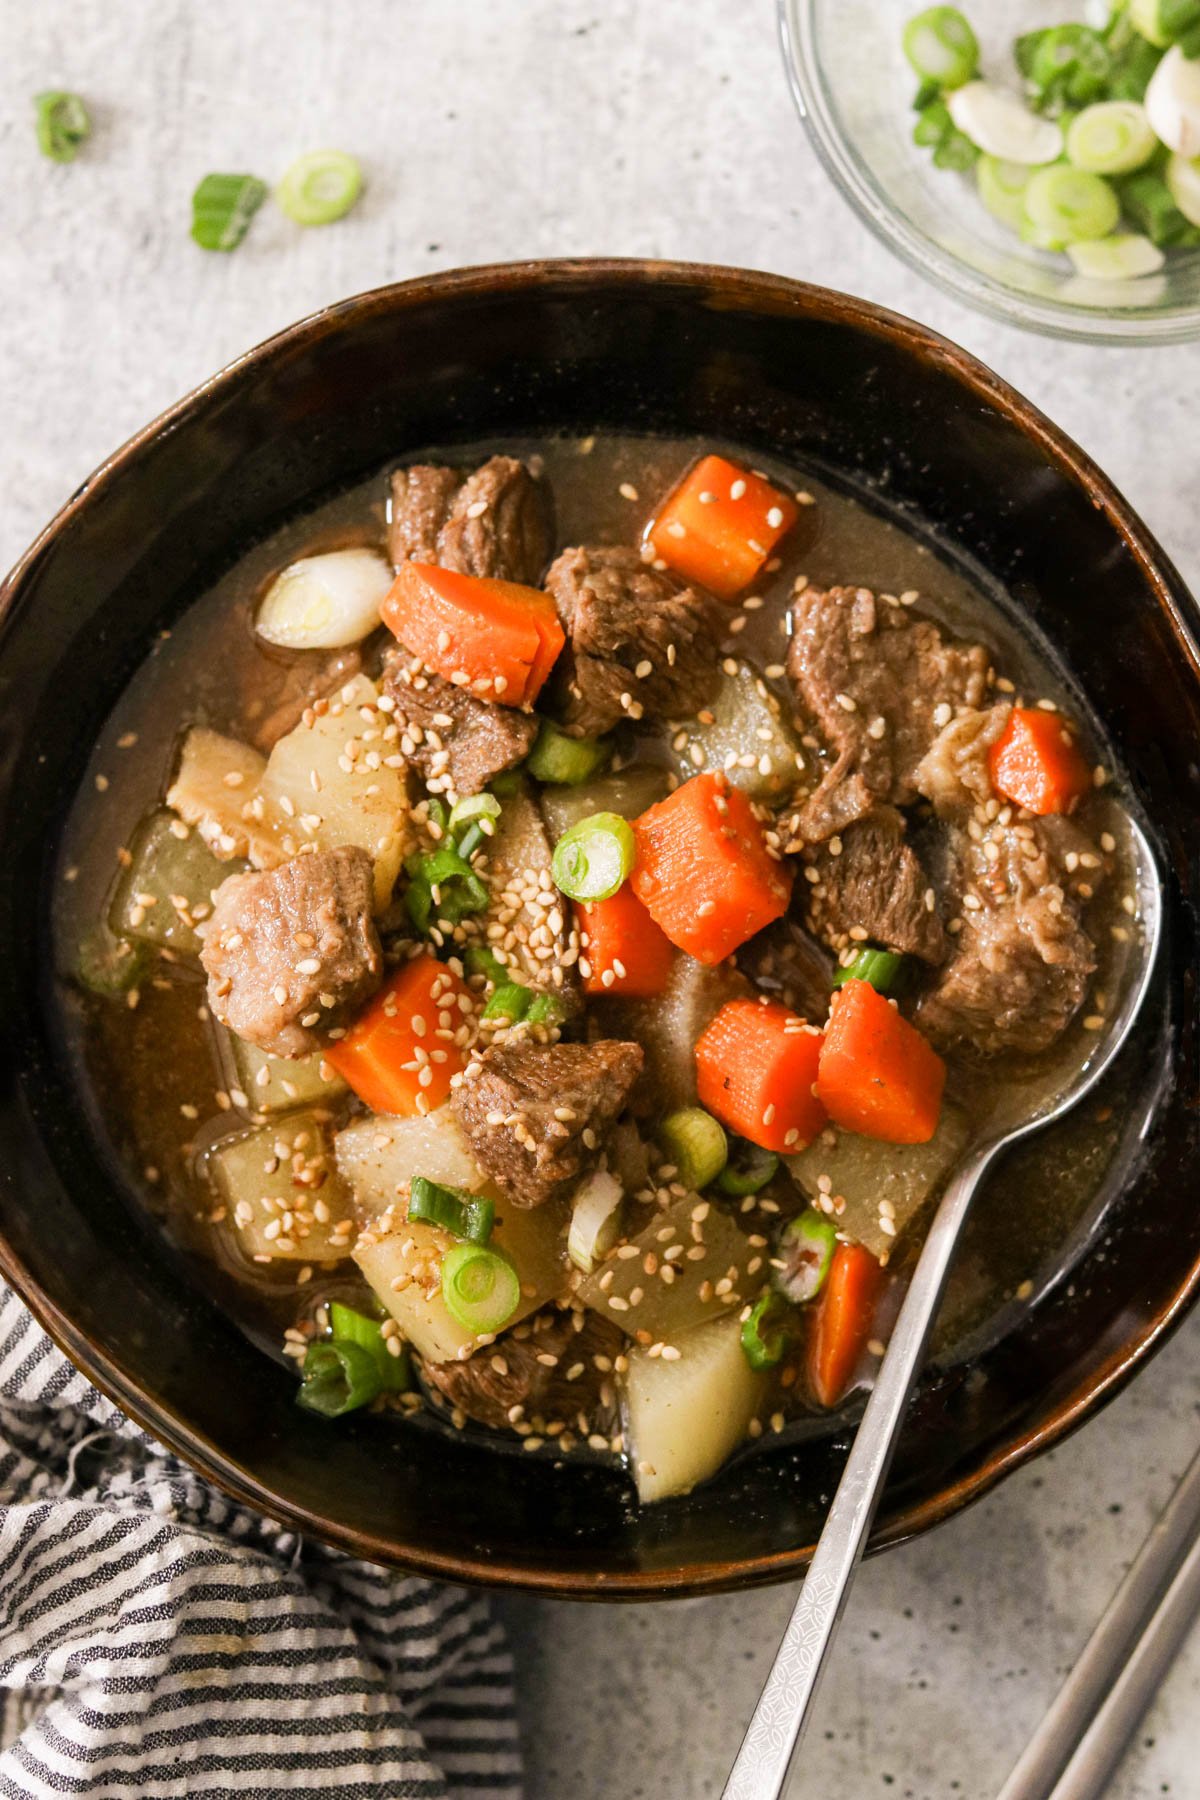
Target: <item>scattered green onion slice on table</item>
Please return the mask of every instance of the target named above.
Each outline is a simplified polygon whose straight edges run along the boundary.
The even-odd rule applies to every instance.
[[[1100,176],[1061,163],[1036,171],[1029,182],[1025,195],[1025,217],[1029,225],[1047,241],[1058,240],[1062,245],[1106,237],[1114,231],[1120,220],[1120,204],[1112,187]]]
[[[780,1237],[775,1262],[774,1285],[792,1304],[804,1304],[816,1298],[825,1283],[836,1249],[836,1230],[830,1219],[814,1209],[809,1208],[787,1223]]]
[[[720,1191],[732,1197],[746,1197],[760,1192],[777,1174],[781,1162],[778,1154],[748,1143],[739,1142],[735,1159],[731,1159],[716,1177],[716,1185]]]
[[[407,1216],[411,1220],[437,1225],[459,1239],[480,1245],[486,1244],[490,1237],[494,1220],[495,1206],[491,1199],[465,1194],[419,1175],[412,1178]]]
[[[370,1403],[383,1390],[382,1374],[375,1357],[359,1343],[352,1340],[321,1339],[309,1345],[304,1361],[302,1385],[297,1396],[300,1405],[325,1417],[338,1417]]]
[[[379,1368],[383,1392],[404,1392],[412,1387],[411,1359],[398,1334],[391,1340],[400,1347],[398,1355],[393,1353],[384,1337],[380,1320],[369,1317],[338,1301],[332,1301],[329,1306],[331,1341],[355,1343],[372,1355]]]
[[[584,903],[599,901],[616,893],[633,868],[636,852],[634,836],[628,822],[615,813],[600,812],[578,821],[557,841],[552,858],[552,874],[559,889],[571,899]]]
[[[1142,106],[1133,101],[1107,101],[1088,106],[1072,120],[1067,130],[1066,149],[1068,160],[1078,169],[1101,175],[1112,175],[1129,173],[1143,166],[1156,153],[1158,142]]]
[[[676,1166],[679,1181],[689,1188],[700,1191],[718,1177],[728,1158],[728,1142],[724,1129],[711,1114],[698,1106],[681,1109],[668,1115],[658,1128],[658,1139],[670,1162]]]
[[[838,967],[833,976],[833,985],[836,989],[851,980],[864,980],[879,992],[887,994],[895,990],[904,971],[905,957],[900,953],[874,949],[866,949],[859,952],[848,965]]]
[[[612,746],[605,739],[569,737],[550,721],[542,719],[538,735],[526,763],[529,773],[542,782],[555,785],[579,785],[598,773],[609,760]]]
[[[446,1307],[458,1323],[475,1335],[497,1332],[509,1322],[519,1307],[521,1295],[520,1283],[516,1270],[508,1258],[495,1250],[471,1243],[460,1243],[447,1252],[441,1262],[441,1291]]]
[[[293,222],[306,227],[327,224],[344,216],[358,199],[362,186],[362,172],[357,160],[346,153],[334,150],[319,150],[302,155],[285,172],[276,189],[275,198],[280,208]]]
[[[741,1346],[751,1368],[757,1372],[774,1367],[782,1358],[790,1338],[791,1308],[778,1291],[772,1288],[763,1293],[743,1322],[741,1330]]]
[[[42,154],[52,160],[62,163],[73,161],[82,144],[91,134],[91,118],[85,103],[77,93],[64,90],[52,90],[37,94],[34,98],[37,141]]]
[[[245,236],[252,218],[267,196],[266,184],[252,175],[214,173],[205,176],[193,192],[191,237],[200,247],[212,251],[228,252],[237,247]]]
[[[971,79],[978,64],[979,44],[971,25],[960,10],[951,6],[939,5],[928,8],[909,21],[904,30],[902,42],[905,55],[919,78],[943,88],[958,87]]]

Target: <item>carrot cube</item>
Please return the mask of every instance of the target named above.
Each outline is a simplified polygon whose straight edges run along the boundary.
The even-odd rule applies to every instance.
[[[552,599],[540,590],[508,582],[468,576],[436,566],[410,562],[403,565],[381,606],[381,617],[403,646],[444,679],[466,687],[475,695],[502,704],[530,709],[566,641]]]
[[[1000,795],[1032,813],[1042,815],[1069,812],[1092,784],[1091,770],[1078,745],[1075,734],[1061,714],[1040,709],[1014,708],[1005,730],[989,752],[989,769],[993,786]]]
[[[581,960],[588,968],[581,980],[586,994],[612,993],[641,998],[659,995],[666,985],[674,958],[673,946],[626,881],[610,898],[589,904],[577,904],[575,910],[580,932]]]
[[[834,1123],[850,1131],[896,1144],[928,1142],[937,1129],[946,1074],[945,1064],[919,1030],[906,1020],[888,999],[868,983],[857,979],[848,981],[834,998],[821,1052],[817,1082],[818,1093]]]
[[[372,1111],[408,1116],[428,1114],[448,1098],[452,1078],[464,1065],[462,1053],[452,1039],[472,1002],[464,983],[445,965],[429,954],[421,954],[401,966],[388,980],[339,1041],[325,1052],[325,1058]]]
[[[733,1131],[762,1148],[781,1153],[798,1152],[815,1138],[826,1122],[826,1111],[815,1091],[823,1035],[780,1002],[761,1003],[750,998],[726,1002],[702,1034],[695,1048],[698,1097],[702,1106]]]
[[[799,514],[794,500],[757,475],[717,455],[706,455],[671,493],[645,533],[657,556],[686,579],[698,582],[724,601],[731,601],[753,581]]]

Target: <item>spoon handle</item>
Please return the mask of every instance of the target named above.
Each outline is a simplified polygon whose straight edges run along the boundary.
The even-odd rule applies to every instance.
[[[978,1182],[993,1153],[993,1146],[984,1146],[961,1166],[948,1185],[923,1248],[803,1586],[725,1788],[721,1800],[778,1800],[784,1791],[856,1568],[861,1559],[930,1332],[934,1323],[963,1226]]]

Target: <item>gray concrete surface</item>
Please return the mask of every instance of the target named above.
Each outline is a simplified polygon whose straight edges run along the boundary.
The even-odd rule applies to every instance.
[[[1109,469],[1195,585],[1200,581],[1200,348],[1116,351],[1043,342],[965,312],[893,262],[832,193],[792,113],[778,62],[770,0],[213,0],[201,7],[178,0],[0,0],[0,563],[6,565],[107,450],[223,362],[317,305],[382,282],[457,264],[548,254],[611,253],[721,260],[815,278],[908,311],[964,343],[1035,399]],[[1194,1319],[1128,1393],[1074,1439],[948,1527],[869,1566],[860,1581],[797,1782],[799,1793],[859,1800],[988,1800],[1195,1447],[1200,1421],[1200,1320]],[[789,1595],[775,1592],[663,1607],[589,1608],[519,1600],[506,1605],[521,1660],[532,1800],[684,1800],[717,1793],[785,1616]],[[364,203],[335,229],[300,233],[266,210],[235,257],[204,257],[187,240],[190,188],[210,168],[245,168],[273,178],[299,152],[328,143],[356,151],[370,178]],[[1200,1797],[1200,1642],[1193,1636],[1110,1793],[1113,1800]],[[33,147],[28,96],[62,84],[92,100],[98,129],[86,156],[67,169],[44,164]]]

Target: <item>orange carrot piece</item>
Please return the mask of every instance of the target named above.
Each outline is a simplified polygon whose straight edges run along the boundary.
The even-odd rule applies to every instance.
[[[743,792],[731,786],[722,772],[709,772],[692,778],[632,822],[638,855],[631,878],[634,891],[671,942],[705,964],[715,964],[787,910],[794,872],[769,853],[762,826]]]
[[[610,898],[590,904],[576,904],[575,911],[580,931],[581,965],[586,963],[588,972],[582,977],[584,990],[588,994],[612,993],[641,998],[659,995],[667,984],[675,949],[626,881]]]
[[[506,705],[530,708],[566,641],[551,597],[540,590],[513,583],[473,577],[431,565],[410,562],[403,565],[381,606],[381,616],[403,646],[443,678],[467,686],[477,696]]]
[[[698,1097],[701,1105],[732,1130],[762,1148],[777,1152],[797,1152],[813,1140],[826,1122],[826,1110],[814,1091],[823,1036],[780,1002],[761,1003],[749,998],[726,1002],[704,1031],[695,1046]]]
[[[428,1114],[448,1097],[452,1076],[463,1068],[463,1057],[449,1036],[462,1024],[464,1003],[470,1000],[464,983],[434,956],[424,953],[407,962],[392,975],[347,1031],[344,1037],[325,1051],[325,1058],[366,1105],[377,1112],[410,1116]],[[421,1076],[426,1069],[431,1077],[423,1086]]]
[[[645,534],[656,555],[685,578],[698,582],[725,601],[730,601],[753,581],[782,538],[794,524],[799,512],[793,499],[760,477],[718,455],[708,455],[698,463],[668,497]]]
[[[891,1143],[924,1143],[932,1137],[937,1129],[946,1074],[945,1064],[919,1030],[905,1019],[887,998],[868,983],[857,979],[848,981],[834,997],[821,1053],[817,1082],[818,1091],[831,1119],[842,1128]]]
[[[1062,715],[1037,709],[1014,708],[1005,730],[989,752],[989,768],[993,786],[1001,796],[1037,815],[1068,813],[1092,785],[1091,771],[1072,729]]]
[[[807,1378],[812,1395],[823,1408],[836,1407],[844,1395],[870,1337],[876,1303],[886,1279],[878,1261],[860,1244],[840,1243],[836,1249],[823,1290],[814,1307],[807,1347]]]

